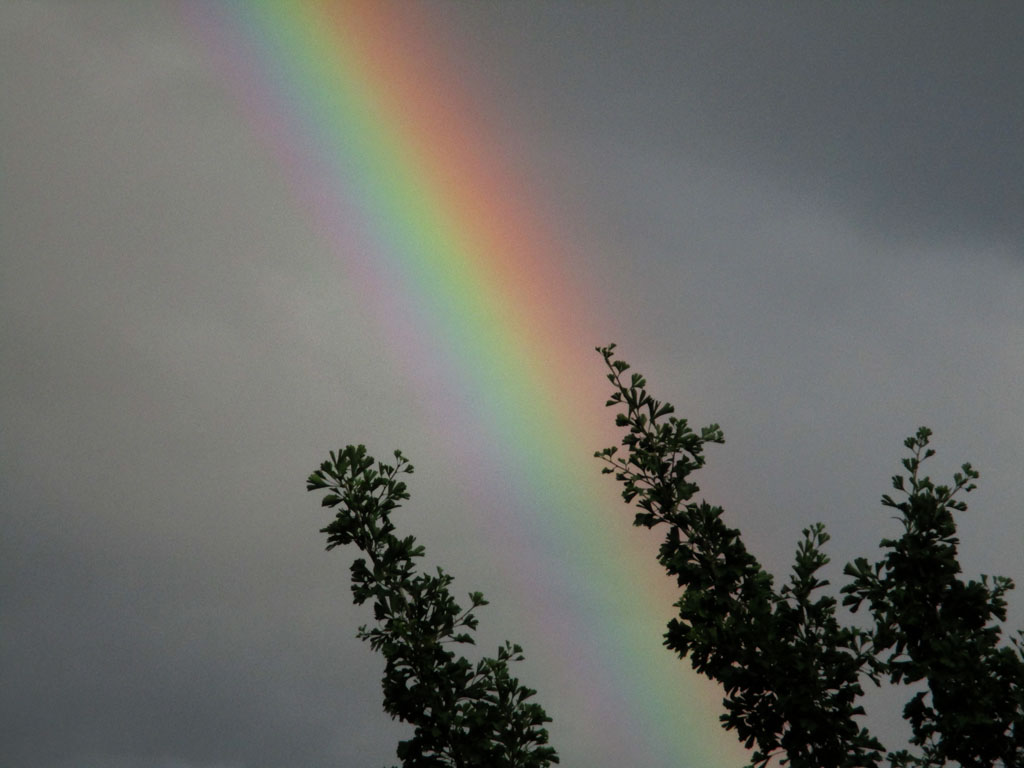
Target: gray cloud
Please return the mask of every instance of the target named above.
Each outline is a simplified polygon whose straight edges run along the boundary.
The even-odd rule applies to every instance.
[[[400,729],[379,712],[377,661],[351,634],[368,616],[349,605],[344,554],[323,555],[316,504],[302,494],[302,478],[340,439],[404,447],[418,464],[414,493],[427,514],[410,517],[409,527],[469,588],[484,587],[493,601],[487,632],[544,642],[543,632],[502,619],[502,607],[522,598],[455,534],[473,524],[438,443],[437,427],[412,372],[388,355],[379,326],[242,118],[225,84],[171,7],[121,3],[17,2],[0,7],[0,142],[3,170],[0,216],[0,489],[4,534],[0,562],[1,763],[33,768],[205,768],[390,764]],[[971,459],[984,474],[962,537],[966,571],[1021,573],[1024,436],[1024,251],[1021,136],[1024,16],[1016,5],[787,6],[653,5],[646,8],[437,3],[441,46],[468,71],[466,87],[486,106],[496,137],[577,249],[566,255],[567,270],[590,274],[605,296],[595,331],[621,341],[626,356],[695,421],[722,421],[730,443],[713,453],[704,483],[774,568],[784,567],[802,525],[823,518],[835,534],[834,562],[872,551],[885,521],[875,502],[896,466],[901,438],[922,422],[935,427],[945,468]],[[571,716],[554,730],[566,764],[618,765],[624,756],[587,746],[588,726]],[[475,425],[467,419],[443,439],[472,440]]]

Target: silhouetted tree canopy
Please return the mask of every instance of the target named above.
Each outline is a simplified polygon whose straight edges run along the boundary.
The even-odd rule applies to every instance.
[[[891,482],[898,496],[883,495],[882,504],[897,511],[903,530],[898,538],[881,540],[881,559],[858,558],[842,571],[850,579],[838,595],[854,613],[863,608],[871,619],[867,628],[842,625],[837,617],[837,597],[822,592],[829,583],[817,574],[830,561],[822,549],[830,539],[822,523],[808,525],[798,546],[792,571],[781,588],[746,548],[739,531],[727,525],[722,508],[700,499],[691,475],[705,464],[704,445],[725,442],[717,423],[694,432],[670,405],[650,396],[645,378],[615,356],[615,345],[600,348],[613,390],[606,405],[619,409],[615,423],[626,430],[620,444],[595,453],[622,487],[623,500],[637,508],[633,525],[666,530],[657,558],[681,589],[677,615],[668,625],[664,645],[724,688],[723,725],[752,750],[752,765],[762,767],[773,761],[799,768],[960,765],[966,768],[1024,767],[1024,632],[1002,644],[1009,579],[1001,576],[962,580],[954,513],[967,510],[961,496],[973,490],[979,473],[965,463],[949,485],[937,485],[920,470],[932,454],[930,429],[922,427],[903,443],[910,453]],[[549,719],[541,706],[530,700],[534,693],[509,674],[509,662],[523,659],[520,647],[506,642],[495,657],[473,663],[449,649],[452,644],[470,644],[477,622],[473,610],[487,604],[480,592],[469,593],[470,607],[464,611],[449,594],[452,576],[418,572],[414,561],[424,553],[413,537],[396,538],[390,516],[409,495],[400,477],[413,469],[397,450],[393,466],[375,461],[361,445],[337,452],[307,479],[307,490],[327,490],[321,504],[338,512],[326,528],[328,548],[353,543],[368,556],[352,563],[352,591],[357,605],[373,598],[376,625],[357,634],[385,656],[384,710],[414,727],[414,736],[398,745],[403,767],[447,766],[542,767],[559,761],[543,726]],[[864,684],[917,685],[903,712],[912,729],[911,749],[887,750],[862,724]]]
[[[413,738],[398,743],[397,755],[406,768],[493,766],[497,768],[545,768],[559,761],[542,724],[551,721],[541,706],[528,700],[535,694],[510,675],[509,663],[523,658],[520,646],[506,642],[493,658],[484,658],[474,664],[451,649],[452,645],[473,644],[478,621],[472,611],[488,603],[480,592],[469,593],[469,608],[464,610],[450,594],[451,576],[439,568],[432,575],[417,570],[415,561],[425,553],[412,536],[397,538],[391,515],[409,495],[401,476],[414,471],[400,451],[394,452],[395,464],[377,462],[362,445],[348,447],[331,455],[307,480],[307,491],[327,490],[321,505],[338,510],[335,519],[321,531],[327,534],[327,550],[353,543],[368,557],[355,560],[351,566],[352,592],[356,605],[372,599],[376,624],[371,630],[361,626],[357,635],[386,658],[383,685],[385,713],[414,726]]]

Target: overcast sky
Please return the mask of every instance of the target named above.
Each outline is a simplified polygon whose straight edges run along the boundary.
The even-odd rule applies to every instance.
[[[487,536],[456,535],[471,517],[414,378],[385,352],[393,344],[305,212],[192,23],[175,3],[9,0],[0,5],[0,730],[0,764],[22,768],[322,768],[390,765],[402,730],[381,714],[377,658],[353,636],[370,612],[350,605],[346,555],[322,553],[322,514],[302,483],[329,449],[364,441],[381,453],[401,446],[418,466],[412,495],[447,513],[409,523],[464,591],[482,587],[493,602],[481,618],[494,636],[523,640],[544,657],[545,629],[503,619],[501,606],[523,598],[488,566]],[[983,474],[961,527],[964,570],[1024,577],[1024,6],[1018,3],[639,3],[422,3],[436,42],[485,113],[494,150],[515,166],[566,243],[565,270],[587,276],[599,338],[570,340],[586,349],[613,340],[661,394],[697,423],[721,422],[729,443],[713,451],[702,484],[771,570],[784,571],[802,526],[821,519],[829,525],[836,564],[873,551],[889,520],[877,503],[902,455],[902,439],[924,423],[935,430],[937,477],[970,460]],[[540,703],[565,715],[551,729],[565,766],[666,768],[673,763],[627,759],[591,738],[599,728],[543,689]],[[541,658],[523,673],[524,683],[544,689],[541,673],[559,662]],[[1015,594],[1009,624],[1024,627],[1024,598]],[[642,729],[620,740],[627,755],[645,742]],[[452,443],[477,430],[472,420],[452,427]],[[880,734],[897,733],[885,716],[875,715]]]

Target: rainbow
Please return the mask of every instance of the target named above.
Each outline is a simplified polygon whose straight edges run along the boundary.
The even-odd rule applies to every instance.
[[[423,5],[303,0],[207,3],[183,3],[188,23],[205,42],[309,217],[341,259],[343,279],[356,281],[379,325],[382,343],[399,359],[421,358],[426,348],[450,374],[416,383],[454,400],[483,437],[467,454],[501,472],[512,490],[477,489],[493,522],[533,554],[529,563],[510,563],[510,572],[531,574],[519,585],[532,612],[522,622],[543,622],[551,642],[539,659],[537,647],[526,646],[530,661],[546,671],[543,680],[526,679],[554,719],[551,739],[566,765],[600,764],[598,758],[625,747],[637,768],[741,765],[747,754],[717,725],[721,694],[659,646],[675,590],[653,564],[651,541],[633,529],[612,481],[602,477],[592,451],[614,442],[600,360],[594,352],[600,294],[580,276],[564,273],[560,256],[573,248],[541,214],[536,195],[507,166],[489,137],[485,109],[469,100],[435,46],[437,22]],[[561,706],[554,706],[550,681],[558,681]],[[409,307],[404,316],[379,307]]]

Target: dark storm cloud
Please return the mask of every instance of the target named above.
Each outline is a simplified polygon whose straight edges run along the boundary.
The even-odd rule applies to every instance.
[[[1024,95],[1019,84],[1024,81],[1024,10],[1015,3],[861,3],[857,4],[667,3],[594,6],[588,3],[559,3],[540,8],[523,4],[458,9],[466,38],[479,40],[479,61],[488,82],[505,82],[506,94],[539,123],[553,122],[564,137],[584,142],[602,134],[612,147],[710,158],[741,173],[764,175],[809,198],[828,197],[870,227],[908,238],[961,238],[1019,251],[1024,229]]]

